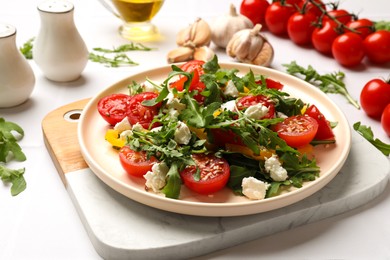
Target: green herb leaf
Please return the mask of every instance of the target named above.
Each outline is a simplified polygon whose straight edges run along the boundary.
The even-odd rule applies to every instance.
[[[114,46],[112,49],[101,48],[99,47],[93,48],[94,52],[95,51],[106,53],[119,53],[131,51],[150,51],[155,49],[153,48],[151,48],[144,45],[140,43],[130,42],[131,43],[121,45],[115,48]]]
[[[32,48],[33,50],[33,42],[35,39],[35,37],[31,38],[28,41],[24,43],[22,47],[19,48],[20,51],[26,59],[32,59],[33,57]]]
[[[133,66],[139,64],[130,59],[127,55],[123,53],[117,54],[113,57],[106,57],[106,56],[93,53],[89,53],[89,59],[93,62],[95,62],[103,64],[108,67]]]
[[[20,193],[26,189],[26,184],[25,180],[23,176],[25,169],[20,169],[16,170],[10,169],[1,164],[0,165],[0,178],[1,178],[3,182],[12,184],[11,189],[11,195],[14,196],[18,195]]]
[[[7,158],[11,155],[18,161],[23,161],[27,159],[21,148],[16,141],[20,140],[24,136],[24,132],[22,128],[18,125],[12,122],[8,122],[1,118],[0,119],[0,162],[7,162]],[[13,132],[16,132],[19,136],[14,135]]]
[[[177,162],[176,162],[171,165],[171,166],[167,174],[167,183],[162,190],[163,193],[169,198],[178,199],[180,195],[181,183],[181,178],[179,172],[179,167]]]
[[[389,156],[390,152],[390,144],[387,144],[376,138],[374,138],[374,135],[372,131],[371,127],[365,126],[366,125],[361,125],[361,122],[355,122],[353,126],[354,130],[360,134],[362,136],[369,142],[373,145],[386,156]]]
[[[386,21],[382,20],[383,21],[378,21],[374,23],[375,30],[385,30],[390,31],[390,21]]]
[[[354,105],[358,109],[360,109],[360,105],[358,103],[349,93],[343,81],[345,74],[342,72],[337,72],[329,74],[320,75],[310,64],[307,68],[305,68],[299,65],[294,61],[289,64],[283,64],[283,66],[287,68],[287,72],[292,75],[296,76],[303,79],[307,82],[317,87],[325,93],[340,94],[344,96],[350,104]]]

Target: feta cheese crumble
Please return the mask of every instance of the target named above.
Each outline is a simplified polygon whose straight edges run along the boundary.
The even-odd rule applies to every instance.
[[[147,81],[145,81],[142,85],[144,92],[154,92],[156,91],[154,86],[151,82]]]
[[[245,110],[244,114],[249,118],[259,120],[263,118],[269,111],[268,107],[267,107],[260,103],[258,103],[258,104],[250,106]]]
[[[114,130],[116,130],[120,133],[127,130],[131,130],[132,128],[132,127],[129,121],[128,120],[127,115],[122,121],[117,123],[116,125],[115,123]]]
[[[168,173],[169,169],[165,162],[160,162],[162,163],[157,163],[152,166],[152,171],[148,171],[143,177],[145,178],[146,182],[145,184],[147,188],[151,189],[155,192],[158,193],[166,184],[166,174]]]
[[[239,93],[239,92],[234,84],[234,82],[230,80],[226,86],[223,90],[223,94],[227,96],[236,97],[238,97]]]
[[[180,121],[179,121],[176,129],[174,135],[174,140],[179,144],[187,145],[189,142],[192,136],[190,130],[186,124]]]
[[[227,102],[222,104],[221,107],[224,110],[226,110],[234,112],[236,109],[236,100],[231,100]]]
[[[288,176],[287,174],[287,170],[282,167],[280,162],[276,155],[274,154],[273,153],[272,157],[266,159],[265,162],[265,171],[269,173],[271,178],[276,181],[284,181],[286,180]]]
[[[270,184],[267,183],[257,179],[253,177],[244,177],[242,181],[242,193],[248,198],[254,200],[261,200],[265,198],[266,192]]]

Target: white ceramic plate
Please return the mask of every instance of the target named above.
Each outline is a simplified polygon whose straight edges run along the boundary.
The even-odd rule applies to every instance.
[[[78,137],[82,154],[85,160],[94,173],[106,184],[120,193],[136,201],[149,206],[168,211],[185,214],[201,216],[233,216],[246,215],[264,212],[283,207],[297,202],[318,191],[334,178],[346,160],[350,150],[351,140],[351,134],[349,125],[344,115],[336,105],[321,91],[309,84],[297,78],[275,70],[261,67],[235,63],[221,63],[220,66],[228,69],[237,68],[242,75],[251,70],[255,73],[263,74],[281,82],[285,85],[283,90],[295,97],[301,98],[303,101],[315,104],[328,120],[339,122],[334,131],[337,141],[336,145],[315,147],[315,154],[317,162],[321,169],[320,176],[314,181],[305,183],[303,187],[275,197],[257,201],[252,201],[244,197],[234,195],[230,189],[226,188],[212,196],[199,195],[190,191],[183,186],[179,200],[172,199],[150,192],[145,191],[143,178],[132,178],[125,173],[120,164],[117,153],[104,139],[105,132],[109,127],[99,114],[97,110],[97,103],[102,97],[114,93],[128,93],[127,86],[134,81],[141,83],[147,78],[157,82],[162,82],[171,70],[170,66],[153,69],[131,76],[109,87],[92,98],[85,108],[80,119],[78,129]]]

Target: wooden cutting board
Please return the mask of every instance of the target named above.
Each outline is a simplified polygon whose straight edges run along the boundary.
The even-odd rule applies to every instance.
[[[323,219],[348,211],[369,202],[383,192],[388,182],[390,169],[388,159],[356,133],[352,133],[352,148],[347,160],[340,172],[328,185],[308,198],[289,206],[268,212],[247,216],[219,218],[187,216],[155,209],[136,202],[118,193],[100,181],[83,160],[78,144],[77,127],[78,118],[89,99],[84,99],[59,108],[51,112],[43,119],[42,126],[45,143],[60,176],[79,214],[81,220],[97,252],[105,259],[126,259],[130,257],[136,259],[180,259],[194,257],[232,246]]]

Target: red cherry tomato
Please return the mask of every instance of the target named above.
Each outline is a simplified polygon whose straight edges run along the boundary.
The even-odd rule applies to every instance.
[[[311,37],[313,30],[314,32],[315,27],[314,25],[317,19],[315,15],[312,13],[307,13],[303,14],[299,12],[296,12],[290,17],[288,21],[287,28],[288,35],[291,40],[298,45],[306,45],[310,43],[311,43]]]
[[[337,9],[335,10],[331,10],[326,13],[328,14],[323,16],[323,21],[332,20],[332,19],[336,19],[340,22],[344,24],[346,24],[353,20],[353,15],[351,14],[347,11],[343,9]]]
[[[240,9],[240,13],[250,19],[254,25],[257,24],[265,24],[265,14],[266,10],[270,4],[267,0],[244,0],[241,2]]]
[[[381,79],[372,79],[366,83],[361,92],[360,97],[360,102],[363,109],[368,116],[378,119],[380,118],[384,109],[390,102],[390,81],[386,82]]]
[[[332,46],[332,53],[334,58],[342,65],[347,67],[351,67],[360,64],[363,59],[365,55],[363,41],[361,37],[355,33],[347,32],[341,35],[340,35],[333,41]]]
[[[337,31],[337,26],[336,22],[332,21],[325,21],[322,26],[322,27],[314,29],[313,33],[312,34],[312,43],[315,49],[321,53],[328,55],[332,54],[332,44],[339,34]]]
[[[262,118],[266,118],[269,119],[274,117],[275,111],[275,107],[272,101],[271,101],[266,97],[262,95],[252,96],[254,95],[250,95],[243,97],[238,100],[236,105],[239,110],[242,110],[249,107],[254,105],[261,104],[267,107],[268,109],[268,113]]]
[[[156,98],[159,94],[152,92],[142,92],[144,93],[137,94],[132,97],[129,103],[128,120],[133,125],[137,123],[141,124],[143,128],[148,129],[154,118],[159,112],[159,109],[162,103],[159,103],[153,106],[145,106],[141,103],[146,100],[150,100]],[[160,124],[154,122],[151,128],[154,128]]]
[[[265,84],[267,88],[272,89],[282,90],[284,86],[281,82],[273,80],[274,79],[269,78],[265,78]],[[259,80],[257,81],[256,82],[257,85],[262,85],[263,83],[263,81]]]
[[[329,122],[325,117],[315,105],[312,105],[306,110],[305,114],[313,118],[317,121],[318,125],[318,129],[316,134],[314,138],[316,140],[334,140],[335,136]]]
[[[326,10],[326,6],[321,0],[317,0],[311,1],[303,0],[298,4],[299,10],[304,10],[305,13],[311,13],[317,17],[319,17],[322,15],[323,11],[321,10],[327,11]],[[322,9],[322,10],[319,8],[315,4],[319,5]]]
[[[296,148],[304,146],[310,143],[314,138],[316,134],[318,129],[318,125],[317,121],[313,118],[309,116],[301,115],[293,116],[287,118],[282,122],[275,125],[275,130],[280,138],[281,138],[290,146]]]
[[[193,76],[189,90],[192,91],[198,91],[198,93],[194,95],[194,99],[201,103],[205,100],[204,96],[200,94],[206,87],[204,83],[200,81],[200,76],[204,74],[203,65],[206,62],[199,60],[192,60],[185,63],[180,67],[183,71],[188,72],[192,72]],[[184,84],[187,80],[187,77],[183,76],[181,76],[178,80],[170,84],[170,88],[175,88],[180,91],[182,91],[184,86]]]
[[[113,94],[106,96],[99,100],[98,105],[98,111],[99,113],[103,118],[105,120],[111,125],[114,125],[119,122],[123,120],[127,115],[129,108],[129,102],[131,98],[129,95],[123,94]]]
[[[216,156],[209,154],[208,155],[202,154],[194,154],[193,158],[196,164],[196,166],[188,166],[182,171],[181,170],[180,175],[185,186],[194,191],[201,194],[211,194],[216,192],[220,190],[225,187],[229,179],[230,175],[230,168],[228,163],[225,159],[216,157]],[[197,170],[196,167],[197,166],[200,171],[200,180],[195,180],[194,176]]]
[[[366,54],[368,58],[371,62],[381,64],[386,63],[390,61],[390,31],[383,30],[379,30],[369,35],[365,38],[363,43]]]
[[[364,19],[359,19],[354,21],[350,21],[350,22],[346,24],[347,27],[357,32],[359,36],[363,39],[364,39],[370,34],[374,32],[374,24],[371,20],[363,18]]]
[[[230,129],[216,128],[215,129],[211,129],[212,139],[213,137],[212,143],[217,146],[220,147],[225,147],[226,144],[233,144],[245,146],[245,145],[239,135],[238,135],[231,130]]]
[[[267,8],[265,16],[265,22],[270,32],[276,35],[286,35],[287,33],[287,25],[289,17],[297,10],[293,6],[288,4],[286,5],[282,5],[281,2],[274,2]]]
[[[387,135],[390,137],[390,102],[385,108],[383,111],[381,118],[381,124]]]
[[[142,151],[138,152],[131,149],[127,146],[123,146],[120,150],[119,155],[119,159],[121,164],[123,168],[128,174],[132,176],[141,177],[145,174],[152,169],[153,164],[157,162],[157,159],[154,157],[147,158],[146,152]]]

